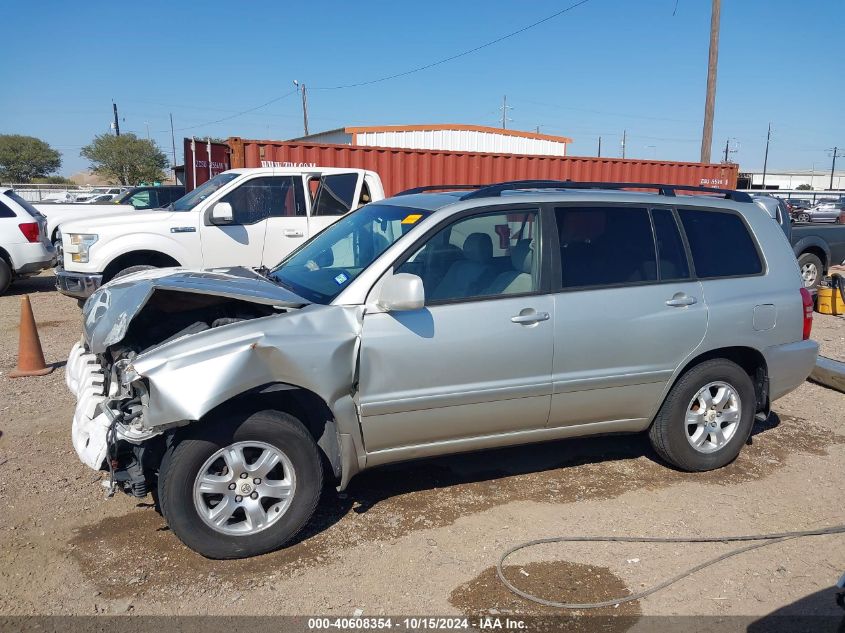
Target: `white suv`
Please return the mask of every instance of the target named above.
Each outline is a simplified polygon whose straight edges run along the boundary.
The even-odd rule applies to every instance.
[[[0,294],[4,293],[14,279],[31,276],[53,265],[55,258],[55,249],[46,236],[46,219],[32,205],[9,188],[1,188],[0,193]]]

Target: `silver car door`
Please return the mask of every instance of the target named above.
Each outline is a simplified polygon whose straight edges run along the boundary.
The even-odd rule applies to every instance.
[[[429,236],[394,270],[420,275],[426,290],[426,308],[417,311],[365,314],[362,335],[359,392],[365,448],[370,453],[530,429],[542,429],[547,422],[550,402],[553,331],[553,298],[543,291],[538,209],[511,209],[467,215]]]
[[[553,427],[586,423],[609,422],[635,430],[642,427],[653,412],[664,389],[677,367],[701,344],[707,328],[707,310],[700,283],[692,278],[686,250],[673,210],[618,205],[599,206],[568,206],[555,209],[559,232],[560,271],[559,292],[555,294],[555,351],[553,367],[553,395],[549,425]]]

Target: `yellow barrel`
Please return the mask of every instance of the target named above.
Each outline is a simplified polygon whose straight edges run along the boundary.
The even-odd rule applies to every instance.
[[[824,286],[819,286],[817,293],[817,312],[824,314],[839,315],[845,313],[845,304],[838,289]]]

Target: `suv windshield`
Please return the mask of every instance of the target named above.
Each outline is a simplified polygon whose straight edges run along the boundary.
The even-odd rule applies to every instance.
[[[429,215],[430,211],[383,204],[371,204],[358,209],[327,228],[294,252],[267,275],[272,280],[314,303],[328,304],[336,298],[345,287],[396,241],[415,227],[423,219]]]
[[[174,211],[190,211],[196,206],[216,191],[239,176],[238,173],[225,172],[215,176],[184,196],[175,201],[169,208]]]

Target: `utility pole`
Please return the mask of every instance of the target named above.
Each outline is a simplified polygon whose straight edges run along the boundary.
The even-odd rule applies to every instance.
[[[830,178],[830,184],[829,189],[833,190],[834,177],[835,167],[837,157],[845,157],[845,154],[838,154],[838,147],[835,147],[830,150],[832,158],[832,162]]]
[[[506,94],[503,98],[503,103],[501,107],[502,111],[502,117],[501,121],[502,129],[506,129],[506,125],[508,120],[507,113],[508,109],[512,109],[507,104],[507,99]]]
[[[727,163],[729,162],[729,141],[730,141],[729,137],[726,141],[724,158],[724,162]]]
[[[173,121],[172,113],[170,113],[171,141],[172,139],[172,155],[173,163],[172,161],[174,183],[176,183],[176,156],[175,137]]]
[[[116,104],[113,100],[113,104],[114,126],[115,134],[118,138],[120,135],[119,123],[118,116],[118,109]]]
[[[711,158],[711,152],[717,76],[721,0],[712,0],[711,21],[708,69],[703,130],[700,157],[701,163],[709,163]]]
[[[597,157],[601,157],[601,144],[602,138],[600,135],[598,138],[598,146]]]
[[[621,143],[621,150],[622,158],[625,159],[626,155],[626,144],[627,130],[623,130],[623,135]]]
[[[292,82],[296,87],[297,91],[301,93],[303,116],[303,120],[304,136],[309,136],[308,125],[307,102],[306,86],[304,83],[300,84],[297,79]]]
[[[303,119],[304,133],[305,137],[309,135],[308,124],[307,97],[306,87],[303,82],[301,91],[302,97]]]
[[[771,133],[771,123],[769,123],[768,128],[766,147],[765,151],[764,160],[761,189],[765,190],[765,182],[767,170],[767,160],[768,156]]]

